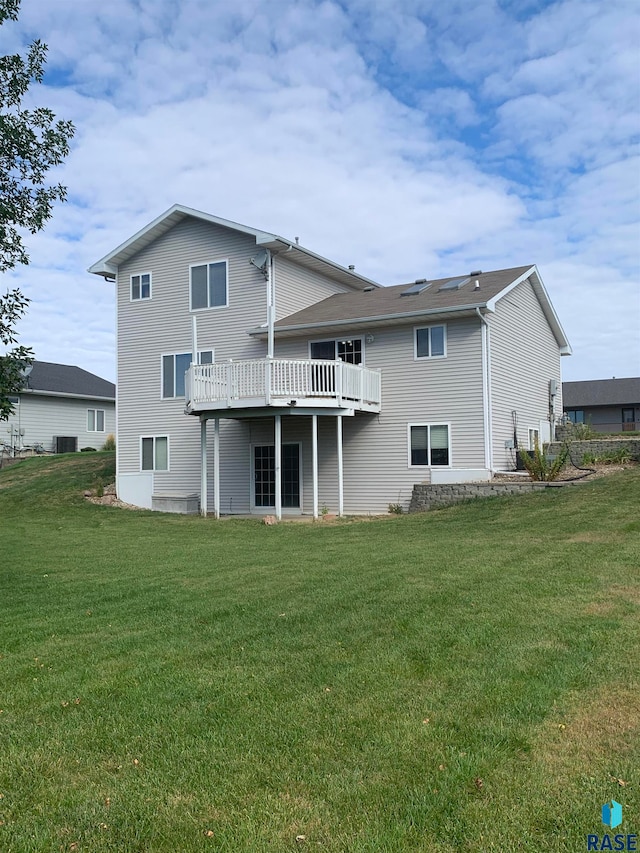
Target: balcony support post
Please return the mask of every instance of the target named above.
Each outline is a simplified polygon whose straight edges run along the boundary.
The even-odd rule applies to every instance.
[[[281,484],[282,452],[282,439],[281,418],[281,414],[276,414],[274,420],[275,468],[275,493],[276,515],[277,519],[281,521],[282,515],[282,493]]]
[[[207,479],[207,422],[204,416],[201,420],[201,475],[200,498],[200,512],[202,516],[206,518],[207,514],[207,490],[208,486]]]
[[[312,419],[312,467],[313,489],[313,515],[314,519],[318,519],[319,514],[318,499],[318,416],[313,414]]]
[[[272,361],[271,357],[268,357],[265,364],[265,401],[267,406],[269,406],[271,402],[271,393],[272,371]]]
[[[338,415],[336,419],[337,425],[337,451],[338,473],[338,516],[343,516],[344,512],[343,474],[343,444],[342,421],[342,416]]]
[[[220,442],[219,419],[215,417],[214,422],[214,502],[215,518],[220,519]]]

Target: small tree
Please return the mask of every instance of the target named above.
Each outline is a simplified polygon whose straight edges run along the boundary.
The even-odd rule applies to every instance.
[[[24,370],[33,361],[33,354],[31,350],[22,346],[15,346],[0,357],[0,420],[6,420],[13,411],[13,406],[9,400],[11,396],[18,394],[24,385],[25,379]],[[15,323],[25,312],[28,301],[17,288],[0,298],[0,343],[6,347],[17,344],[17,339],[15,333]]]
[[[25,57],[15,54],[0,57],[0,273],[29,262],[20,231],[37,233],[51,216],[53,203],[66,199],[66,188],[59,184],[46,185],[46,176],[49,169],[62,163],[69,151],[69,143],[75,131],[71,121],[57,121],[51,109],[40,107],[30,110],[22,108],[22,101],[32,83],[42,83],[47,47],[36,39],[29,47]],[[13,409],[7,397],[21,389],[24,367],[32,361],[33,353],[25,347],[17,347],[0,356],[0,419],[7,418]],[[25,313],[29,300],[17,289],[0,298],[0,340],[5,347],[16,343],[15,322]],[[9,20],[17,20],[20,0],[0,0],[0,25]]]
[[[563,443],[556,457],[552,459],[548,458],[542,450],[538,441],[536,441],[533,458],[527,451],[519,451],[519,456],[532,481],[554,481],[558,478],[568,459],[570,447],[568,442]]]

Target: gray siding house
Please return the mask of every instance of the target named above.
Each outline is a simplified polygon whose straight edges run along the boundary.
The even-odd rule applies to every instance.
[[[118,367],[117,489],[120,499],[144,507],[223,513],[378,513],[397,503],[407,506],[415,482],[451,483],[491,479],[494,472],[515,467],[514,443],[523,448],[550,438],[562,412],[560,358],[571,350],[535,265],[384,287],[287,239],[177,205],[90,267],[117,287]]]
[[[640,430],[640,378],[615,378],[603,380],[576,381],[563,383],[563,399],[565,415],[570,422],[590,424],[596,432],[616,432]]]
[[[115,434],[115,388],[114,384],[78,367],[34,360],[31,370],[25,379],[25,387],[11,400],[14,404],[13,414],[1,425],[4,435],[0,436],[5,446],[15,452],[27,449],[49,452],[79,450],[84,447],[102,448],[108,434]]]

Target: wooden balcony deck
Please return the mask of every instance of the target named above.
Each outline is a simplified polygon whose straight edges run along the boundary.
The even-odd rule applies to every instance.
[[[381,372],[339,361],[263,358],[191,366],[186,373],[186,413],[196,415],[208,411],[236,409],[249,409],[299,407],[318,409],[345,409],[378,413],[381,409]]]

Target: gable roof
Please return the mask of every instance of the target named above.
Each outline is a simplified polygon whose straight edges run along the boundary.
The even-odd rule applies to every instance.
[[[368,326],[398,324],[428,318],[443,319],[449,316],[464,316],[495,311],[496,303],[520,283],[529,279],[563,354],[570,354],[571,348],[534,264],[472,275],[466,275],[385,287],[367,292],[336,294],[276,322],[275,330],[278,337],[287,337],[307,331],[322,332],[364,324]],[[419,292],[405,293],[419,283],[425,286]],[[257,336],[264,335],[266,331],[262,327],[249,332]],[[458,281],[460,286],[445,287]]]
[[[640,406],[640,378],[611,378],[613,379],[563,382],[563,405],[564,409],[617,405],[623,406],[628,405]]]
[[[76,366],[38,361],[34,361],[31,372],[27,378],[24,389],[20,393],[31,393],[44,395],[82,397],[115,401],[115,384]]]
[[[212,224],[254,237],[257,247],[266,248],[274,252],[280,251],[288,253],[288,257],[300,265],[329,276],[352,289],[361,290],[366,287],[379,288],[379,284],[355,272],[312,252],[295,242],[275,234],[256,229],[181,205],[175,204],[123,243],[88,268],[88,272],[108,278],[115,277],[119,266],[124,263],[187,217],[191,217]]]

